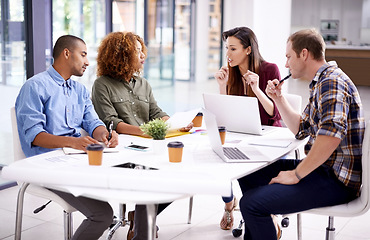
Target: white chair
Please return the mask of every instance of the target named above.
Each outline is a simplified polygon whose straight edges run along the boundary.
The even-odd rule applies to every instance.
[[[360,197],[348,203],[329,207],[318,208],[309,210],[302,213],[309,213],[329,216],[328,226],[326,229],[326,240],[335,240],[334,216],[343,217],[353,217],[361,215],[367,212],[370,206],[370,141],[370,121],[368,121],[366,125],[362,148],[362,181],[361,192]],[[297,230],[298,240],[302,239],[301,213],[297,213]]]
[[[299,95],[286,93],[284,96],[288,102],[292,107],[294,111],[301,113],[302,97]],[[301,150],[297,149],[295,151],[295,159],[300,159],[300,151]],[[281,122],[282,126],[286,127],[286,126],[282,119]]]
[[[72,212],[77,210],[71,206],[64,200],[54,193],[43,187],[36,185],[23,182],[19,190],[17,200],[16,215],[15,236],[15,240],[21,239],[22,220],[24,197],[25,192],[43,198],[53,201],[58,204],[63,208],[64,214],[64,239],[71,239],[73,234],[72,219]],[[11,115],[12,129],[13,137],[13,141],[14,161],[26,158],[21,148],[18,132],[16,117],[15,109],[13,106],[10,111]]]
[[[289,94],[287,93],[283,95],[291,106],[292,106],[293,110],[297,111],[297,112],[301,113],[302,97],[299,95],[293,94]],[[281,125],[286,126],[282,119],[281,122],[283,124]]]
[[[287,94],[289,93],[285,94],[284,95],[284,96],[289,103],[295,111],[301,112],[302,98],[300,95],[292,94]]]

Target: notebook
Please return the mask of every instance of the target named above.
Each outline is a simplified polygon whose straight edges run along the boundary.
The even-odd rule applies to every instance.
[[[215,116],[214,114],[210,112],[206,109],[204,109],[203,114],[207,131],[207,134],[209,138],[210,144],[213,150],[223,161],[231,163],[234,162],[242,163],[243,162],[267,162],[271,160],[266,156],[256,149],[255,147],[248,145],[243,146],[238,144],[230,144],[226,143],[225,146],[222,145]]]
[[[79,154],[85,154],[88,153],[82,150],[75,149],[67,147],[63,147],[63,150],[64,154],[68,155]],[[106,153],[116,153],[120,151],[116,148],[104,148],[103,152]]]
[[[216,121],[219,126],[225,126],[228,131],[258,135],[262,135],[272,131],[276,130],[276,127],[271,126],[261,125],[260,115],[259,110],[257,97],[250,97],[229,95],[215,94],[203,93],[203,99],[205,108],[216,116]]]

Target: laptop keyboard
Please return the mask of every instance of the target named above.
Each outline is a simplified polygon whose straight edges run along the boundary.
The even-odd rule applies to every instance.
[[[225,156],[229,159],[249,159],[245,154],[238,149],[237,148],[229,147],[223,147],[223,149]]]

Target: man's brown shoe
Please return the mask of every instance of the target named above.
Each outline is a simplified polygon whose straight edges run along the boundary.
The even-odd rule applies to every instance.
[[[129,211],[128,214],[128,219],[130,227],[129,228],[127,235],[127,240],[132,240],[135,234],[134,229],[134,219],[135,211]],[[156,226],[156,238],[158,238],[158,234],[159,228],[160,227]]]
[[[131,240],[134,236],[135,235],[134,228],[134,219],[135,211],[130,211],[128,212],[128,216],[129,226],[130,224],[129,229],[127,235],[127,240]]]

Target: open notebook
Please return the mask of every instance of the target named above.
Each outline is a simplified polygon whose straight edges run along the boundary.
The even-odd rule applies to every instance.
[[[71,148],[67,147],[63,147],[63,150],[64,154],[68,155],[75,154],[86,154],[86,152],[81,150]],[[119,152],[119,150],[115,148],[104,148],[103,152],[106,153],[114,153]]]

